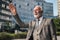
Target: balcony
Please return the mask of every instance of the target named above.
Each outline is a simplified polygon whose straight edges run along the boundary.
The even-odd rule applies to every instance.
[[[11,20],[0,19],[0,22],[11,22]]]
[[[10,12],[10,10],[0,6],[0,9],[5,10]]]
[[[5,13],[1,13],[0,11],[0,15],[7,16],[7,17],[11,17],[11,15]]]
[[[8,18],[10,17],[0,16],[0,21],[4,22],[8,22],[6,21],[11,22],[12,19]]]

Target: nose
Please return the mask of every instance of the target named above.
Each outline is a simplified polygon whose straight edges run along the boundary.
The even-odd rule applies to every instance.
[[[39,13],[38,9],[36,12]]]

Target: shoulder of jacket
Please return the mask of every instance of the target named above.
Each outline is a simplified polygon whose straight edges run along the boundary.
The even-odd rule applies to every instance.
[[[45,19],[48,21],[49,21],[53,20],[50,18]]]
[[[34,26],[35,24],[35,20],[33,20],[29,22],[29,26]]]
[[[49,25],[51,23],[52,19],[50,18],[46,18],[46,21]]]

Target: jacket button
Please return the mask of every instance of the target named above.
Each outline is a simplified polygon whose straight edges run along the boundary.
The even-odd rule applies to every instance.
[[[38,33],[38,30],[37,31]]]
[[[38,37],[38,34],[37,35]]]
[[[38,38],[37,40],[39,40]]]

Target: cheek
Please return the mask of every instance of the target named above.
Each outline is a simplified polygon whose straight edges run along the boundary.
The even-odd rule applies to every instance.
[[[39,12],[37,15],[40,16]]]

